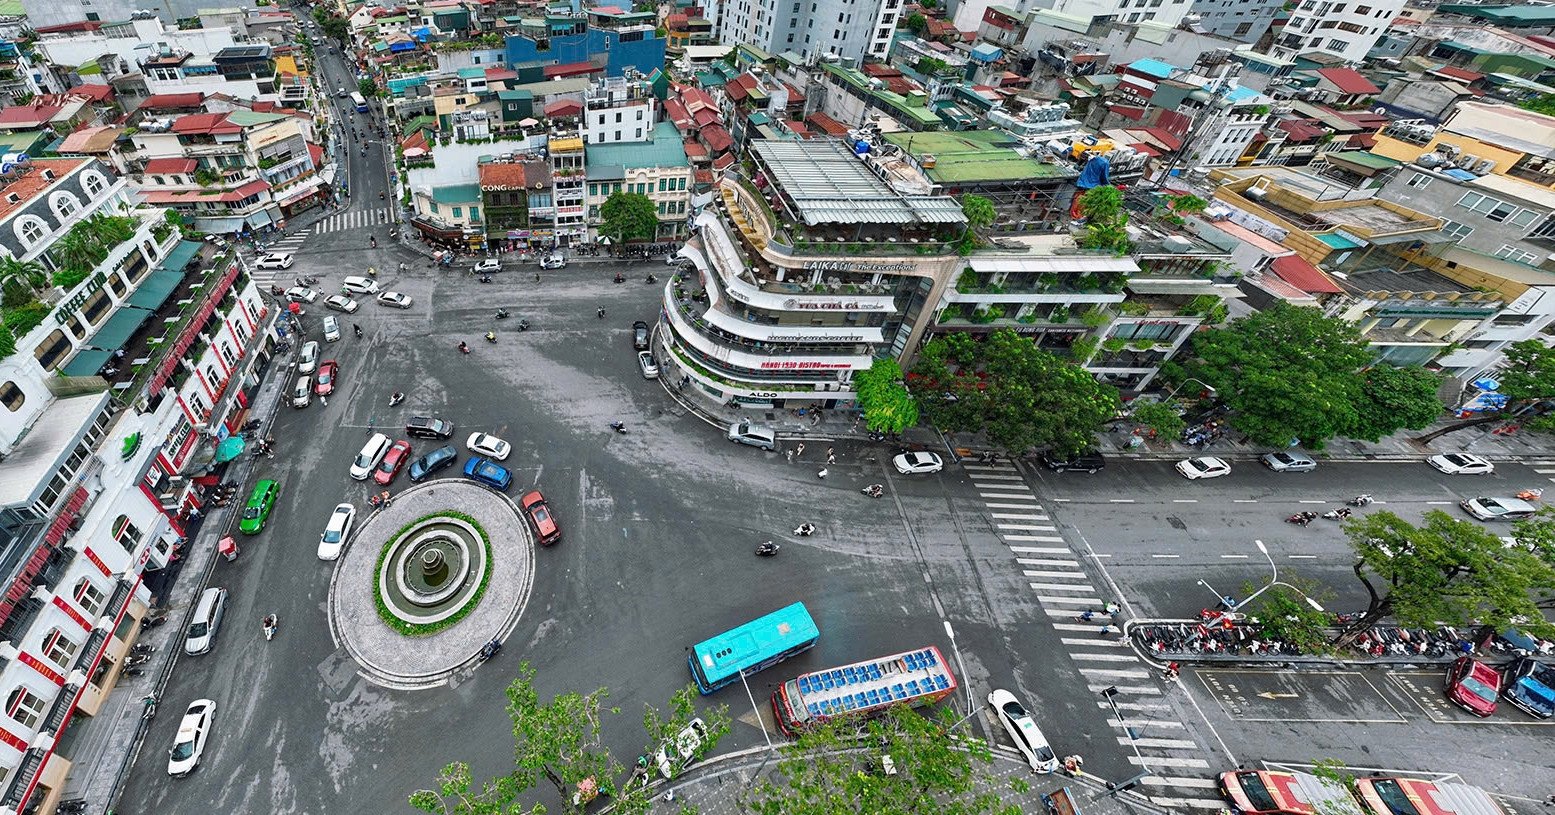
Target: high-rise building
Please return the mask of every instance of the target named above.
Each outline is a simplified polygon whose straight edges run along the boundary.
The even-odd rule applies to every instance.
[[[1193,0],[1184,21],[1193,25],[1196,30],[1246,43],[1257,43],[1268,30],[1276,13],[1283,6],[1283,0]]]
[[[1272,50],[1272,56],[1288,59],[1311,51],[1321,51],[1337,55],[1350,62],[1360,63],[1403,7],[1405,0],[1364,0],[1360,2],[1335,2],[1331,0],[1303,0],[1291,13],[1291,17],[1275,39]]]
[[[903,0],[754,0],[729,0],[721,4],[718,37],[721,42],[749,44],[773,54],[791,51],[814,60],[832,54],[845,59],[861,60],[867,57],[883,61],[887,55],[893,32],[902,10]]]

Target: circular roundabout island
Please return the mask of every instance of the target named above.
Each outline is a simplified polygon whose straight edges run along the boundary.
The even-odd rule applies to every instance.
[[[522,612],[533,583],[535,546],[529,529],[516,507],[505,496],[466,480],[443,480],[415,486],[397,495],[390,507],[371,514],[357,526],[335,570],[329,590],[329,617],[333,636],[361,666],[363,676],[379,684],[402,689],[427,688],[445,684],[461,669],[475,662],[484,643],[507,635]]]

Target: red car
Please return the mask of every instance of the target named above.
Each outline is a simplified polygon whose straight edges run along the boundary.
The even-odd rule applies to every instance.
[[[542,546],[548,546],[558,541],[561,537],[561,533],[540,491],[532,491],[522,496],[520,503],[525,513],[531,522],[536,532],[539,541]]]
[[[1450,700],[1476,716],[1488,717],[1495,712],[1497,695],[1502,682],[1502,675],[1490,666],[1466,656],[1461,656],[1453,663],[1446,674],[1445,689]]]
[[[315,393],[320,396],[327,396],[333,394],[338,374],[338,363],[334,360],[328,360],[321,363],[318,368],[315,389]]]
[[[388,450],[376,468],[374,474],[375,483],[386,486],[392,483],[400,470],[407,464],[411,457],[411,447],[407,440],[398,440]]]

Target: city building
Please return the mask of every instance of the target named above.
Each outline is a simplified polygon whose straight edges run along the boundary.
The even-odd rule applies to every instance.
[[[1294,58],[1313,51],[1325,52],[1349,63],[1361,63],[1405,4],[1405,0],[1344,0],[1303,0],[1291,12],[1290,18],[1274,38],[1270,54],[1279,58]]]
[[[1250,44],[1258,43],[1269,30],[1277,12],[1283,7],[1283,0],[1193,0],[1182,22],[1193,30]]]
[[[695,265],[684,281],[672,280],[665,286],[659,355],[664,374],[711,401],[756,409],[843,404],[853,401],[852,376],[879,357],[906,358],[924,335],[930,314],[955,271],[965,264],[954,248],[967,226],[959,202],[948,196],[898,192],[839,140],[756,140],[750,149],[756,177],[746,178],[732,168],[717,182],[718,205],[706,208],[695,220],[696,235],[681,252]]]
[[[612,193],[626,192],[646,195],[656,206],[659,224],[654,241],[667,241],[685,237],[691,212],[690,200],[693,183],[693,172],[682,138],[672,123],[657,124],[649,141],[618,143],[590,143],[585,145],[588,219],[595,241],[599,240],[600,209]]]
[[[220,27],[183,29],[172,26],[152,15],[126,16],[85,31],[41,34],[34,46],[40,57],[60,79],[89,70],[110,84],[130,83],[145,94],[201,92],[248,100],[279,101],[288,81],[278,78],[274,48],[268,43],[243,42],[232,28]]]
[[[1420,157],[1430,154],[1441,155],[1433,166],[1445,168],[1449,165],[1479,175],[1508,175],[1546,188],[1555,188],[1555,117],[1511,106],[1465,101],[1458,104],[1439,127],[1420,121],[1400,121],[1389,124],[1376,135],[1372,152],[1402,162],[1424,166]]]
[[[216,444],[240,428],[276,338],[270,327],[275,317],[231,254],[201,257],[204,244],[181,241],[161,210],[136,208],[131,188],[98,161],[82,158],[27,162],[0,175],[0,254],[77,280],[20,305],[8,297],[6,327],[11,334],[0,369],[0,452],[5,459],[0,491],[0,691],[7,703],[0,721],[0,808],[14,812],[52,809],[59,801],[74,758],[67,732],[79,716],[96,716],[119,680],[126,656],[176,547],[186,537],[205,486],[221,479]],[[91,244],[91,254],[61,251],[67,238],[74,245]]]
[[[858,64],[868,57],[883,61],[888,52],[892,35],[902,11],[902,0],[804,0],[797,2],[786,0],[725,0],[720,5],[716,42],[745,44],[771,54],[793,52],[812,62],[830,55]]]
[[[651,141],[657,117],[658,103],[651,86],[645,78],[629,74],[628,76],[605,78],[585,92],[583,119],[585,144],[590,145],[625,142]]]
[[[552,182],[549,163],[537,157],[526,156],[515,160],[487,161],[479,166],[480,210],[483,214],[488,243],[498,245],[508,250],[529,248],[531,235],[530,212],[554,211],[552,200]]]
[[[1445,153],[1431,153],[1421,157],[1430,165],[1414,164],[1400,168],[1377,191],[1378,198],[1399,203],[1419,211],[1440,214],[1444,219],[1443,231],[1464,249],[1528,265],[1555,268],[1550,252],[1555,251],[1555,190],[1510,175],[1478,174],[1452,166]]]
[[[583,16],[571,14],[551,14],[520,27],[518,31],[507,35],[505,45],[505,61],[509,67],[538,62],[561,65],[587,63],[594,59],[601,59],[606,76],[623,76],[629,67],[645,76],[664,68],[667,40],[658,36],[652,12],[623,19],[605,14],[596,9],[585,12]]]

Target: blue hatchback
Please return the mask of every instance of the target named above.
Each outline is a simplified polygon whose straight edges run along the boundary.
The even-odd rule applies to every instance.
[[[429,452],[412,462],[409,467],[409,477],[412,482],[420,482],[453,463],[458,456],[454,446],[448,445]]]
[[[463,474],[467,477],[500,491],[507,491],[512,481],[511,473],[505,468],[487,459],[478,457],[471,457],[465,464]]]

